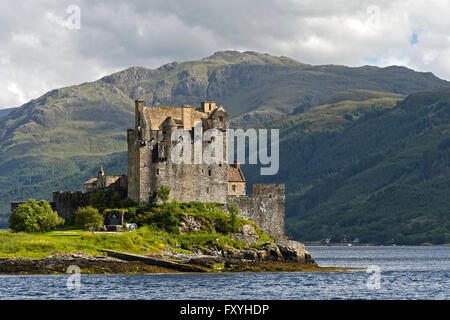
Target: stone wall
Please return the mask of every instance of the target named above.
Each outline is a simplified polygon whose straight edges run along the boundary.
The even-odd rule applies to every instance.
[[[285,235],[285,184],[255,184],[253,187],[253,196],[228,196],[228,201],[227,210],[232,203],[236,203],[239,209],[239,216],[245,219],[252,221],[264,231],[272,236],[277,240],[284,239]]]
[[[221,164],[194,164],[194,125],[201,122],[203,130],[207,130],[211,126],[223,132],[228,128],[229,120],[226,112],[222,109],[215,109],[208,119],[211,123],[202,121],[208,115],[186,106],[181,108],[163,107],[156,108],[143,106],[141,100],[136,100],[136,110],[135,129],[127,131],[128,151],[128,197],[141,205],[157,201],[156,193],[161,184],[170,188],[170,198],[182,202],[193,201],[226,203],[228,194],[228,167],[226,156],[226,135],[223,133],[223,156]],[[191,146],[190,163],[174,164],[171,158],[171,152],[176,143],[171,141],[172,131],[180,128],[187,129],[191,136]],[[209,142],[200,141],[200,146],[204,150],[208,147]],[[160,123],[160,127],[155,129],[155,123]],[[184,123],[177,122],[171,120],[182,120]],[[165,119],[171,115],[173,119]]]
[[[53,194],[53,201],[55,205],[56,210],[59,216],[64,218],[66,221],[66,223],[73,217],[75,212],[78,207],[83,207],[89,205],[89,197],[90,193],[82,191],[54,191]]]

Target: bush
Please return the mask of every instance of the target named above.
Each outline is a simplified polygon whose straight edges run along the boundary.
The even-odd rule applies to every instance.
[[[103,229],[103,217],[95,207],[94,209],[92,206],[78,208],[75,214],[75,224],[84,230],[99,230]]]
[[[16,210],[10,215],[9,221],[11,229],[16,232],[29,232],[27,233],[44,232],[48,231],[59,225],[64,224],[65,220],[58,216],[57,212],[53,211],[49,203],[44,200],[38,202],[33,199],[29,199],[26,203],[20,204]]]
[[[102,212],[108,207],[104,191],[100,189],[99,189],[90,194],[89,202],[90,206],[97,209]]]
[[[229,210],[230,218],[230,230],[231,232],[235,232],[237,230],[238,214],[238,208],[236,203],[232,203],[230,206]]]
[[[120,203],[119,207],[122,208],[126,208],[135,207],[137,205],[136,202],[135,202],[131,199],[127,197],[127,198],[124,199],[120,201]]]
[[[157,198],[161,200],[164,204],[165,203],[168,201],[170,193],[170,188],[166,186],[162,185],[161,184],[157,192]]]

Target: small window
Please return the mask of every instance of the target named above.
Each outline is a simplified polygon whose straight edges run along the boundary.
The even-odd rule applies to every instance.
[[[208,186],[206,189],[206,192],[208,195],[210,190]]]
[[[211,176],[212,174],[212,170],[208,170],[208,175]]]
[[[160,173],[160,169],[156,169],[156,174],[159,175]]]
[[[232,191],[235,192],[236,190],[236,185],[232,185]]]
[[[222,122],[223,122],[223,116],[219,116],[219,121]]]

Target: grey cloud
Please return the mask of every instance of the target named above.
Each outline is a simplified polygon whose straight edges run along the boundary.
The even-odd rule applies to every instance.
[[[447,1],[374,1],[341,0],[329,1],[259,0],[203,1],[197,0],[169,1],[165,0],[124,2],[116,0],[90,1],[61,1],[51,0],[23,2],[5,0],[0,15],[0,108],[17,106],[54,88],[95,80],[104,75],[135,65],[139,65],[153,68],[168,62],[203,58],[219,50],[249,50],[288,56],[306,63],[317,64],[344,64],[354,66],[363,65],[372,60],[378,65],[401,64],[420,71],[430,71],[443,78],[450,79],[450,22],[447,18],[450,12],[450,6]],[[69,5],[78,5],[81,10],[81,30],[70,30],[54,21],[55,17],[63,21],[70,15],[65,11]],[[411,45],[410,40],[414,31],[418,34],[418,43]]]

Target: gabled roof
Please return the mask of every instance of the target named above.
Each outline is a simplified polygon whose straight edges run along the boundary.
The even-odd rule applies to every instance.
[[[232,166],[228,166],[228,182],[245,182],[245,179],[240,169]]]
[[[91,178],[85,182],[83,183],[86,184],[92,184],[97,182],[98,178],[94,177],[92,178]]]

